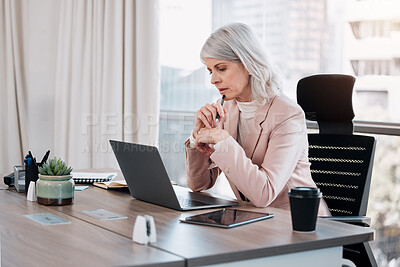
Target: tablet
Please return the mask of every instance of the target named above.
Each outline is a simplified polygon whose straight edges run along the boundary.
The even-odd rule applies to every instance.
[[[180,221],[186,223],[190,223],[204,225],[226,228],[230,228],[241,225],[270,218],[274,216],[274,214],[268,213],[248,211],[244,210],[232,209],[223,209],[220,210],[202,214],[191,216],[185,218],[181,218]]]

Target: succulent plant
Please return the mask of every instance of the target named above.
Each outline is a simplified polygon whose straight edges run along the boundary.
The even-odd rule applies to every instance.
[[[71,167],[67,167],[66,163],[60,159],[55,158],[51,159],[38,168],[40,174],[44,175],[57,176],[68,175],[71,173],[72,169]]]

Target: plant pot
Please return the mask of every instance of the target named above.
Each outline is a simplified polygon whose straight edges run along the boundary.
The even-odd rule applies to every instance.
[[[39,178],[36,185],[37,197],[37,203],[44,205],[52,205],[56,206],[73,204],[75,184],[73,180],[71,175],[58,176],[54,176],[44,175],[39,174]]]

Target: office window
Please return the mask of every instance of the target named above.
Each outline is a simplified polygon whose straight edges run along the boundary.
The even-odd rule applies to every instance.
[[[210,33],[223,25],[233,22],[244,22],[253,28],[261,39],[271,58],[280,69],[284,92],[291,98],[296,99],[296,86],[299,78],[318,73],[343,73],[355,76],[356,82],[353,97],[356,120],[364,120],[391,123],[400,123],[400,63],[398,49],[400,42],[399,28],[400,14],[396,15],[392,10],[400,10],[400,1],[379,1],[379,14],[392,14],[383,20],[376,19],[374,8],[359,8],[359,5],[375,7],[377,1],[372,0],[356,1],[346,1],[314,0],[201,0],[161,0],[161,7],[161,52],[161,97],[160,150],[170,176],[181,185],[186,185],[184,143],[191,133],[196,112],[203,104],[215,102],[219,97],[219,93],[210,83],[210,77],[199,59],[200,49]],[[393,244],[393,237],[398,237],[399,225],[393,221],[380,219],[385,212],[390,212],[393,218],[400,218],[400,212],[394,208],[400,201],[396,196],[383,198],[380,194],[386,190],[391,191],[388,185],[397,190],[400,179],[395,161],[400,157],[400,151],[395,147],[400,137],[379,135],[378,139],[369,209],[371,216],[378,216],[379,222],[372,222],[377,228],[377,241],[375,241],[375,252],[383,259],[380,266],[385,266],[385,261],[400,257],[399,243]],[[358,19],[359,9],[363,11],[363,20]],[[391,158],[387,158],[384,153],[391,150]],[[397,171],[391,172],[383,171],[387,168]]]
[[[365,104],[364,110],[365,109],[369,106],[371,106],[375,105],[383,109],[387,109],[388,105],[388,92],[385,90],[378,91],[372,90],[356,90],[357,99],[359,99],[361,103]]]
[[[357,39],[371,38],[378,37],[376,38],[385,37],[390,37],[391,31],[395,29],[393,28],[392,27],[392,21],[388,20],[372,20],[368,21],[355,21],[349,22],[352,28],[354,34]]]
[[[400,66],[397,64],[395,59],[391,59],[393,60],[351,60],[351,62],[354,72],[357,76],[371,75],[375,75],[388,76],[388,75],[393,76],[400,72]]]
[[[393,21],[392,25],[392,29],[395,33],[395,31],[400,31],[400,21]]]
[[[170,177],[179,183],[185,185],[186,181],[184,165],[185,160],[184,149],[184,142],[189,136],[193,127],[195,111],[206,103],[214,102],[218,99],[219,94],[209,81],[209,75],[200,60],[199,53],[204,42],[211,32],[212,18],[212,1],[162,0],[160,4],[160,40],[161,80],[161,115],[159,132],[160,152],[163,158]]]
[[[399,207],[400,199],[400,166],[398,163],[400,152],[400,136],[392,136],[376,135],[377,141],[373,172],[372,177],[370,195],[368,206],[367,216],[371,217],[372,221],[372,226],[376,231],[375,241],[371,242],[372,247],[379,266],[391,266],[388,262],[397,260],[399,263],[400,255],[400,227],[399,223],[400,217]]]

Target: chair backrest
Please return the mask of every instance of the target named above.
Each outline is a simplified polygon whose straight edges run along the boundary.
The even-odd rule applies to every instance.
[[[319,133],[308,135],[309,143],[309,159],[311,163],[312,178],[320,189],[327,204],[333,216],[366,216],[375,147],[375,138],[371,136],[353,135],[353,122],[354,114],[352,104],[352,94],[355,78],[349,75],[333,74],[321,74],[303,78],[298,82],[297,91],[297,99],[299,104],[303,109],[308,120],[318,121]]]
[[[316,184],[320,189],[332,215],[335,216],[365,216],[367,208],[375,146],[375,138],[370,136],[352,135],[310,134],[308,135],[309,145],[309,159],[311,163],[311,169],[312,177]]]

